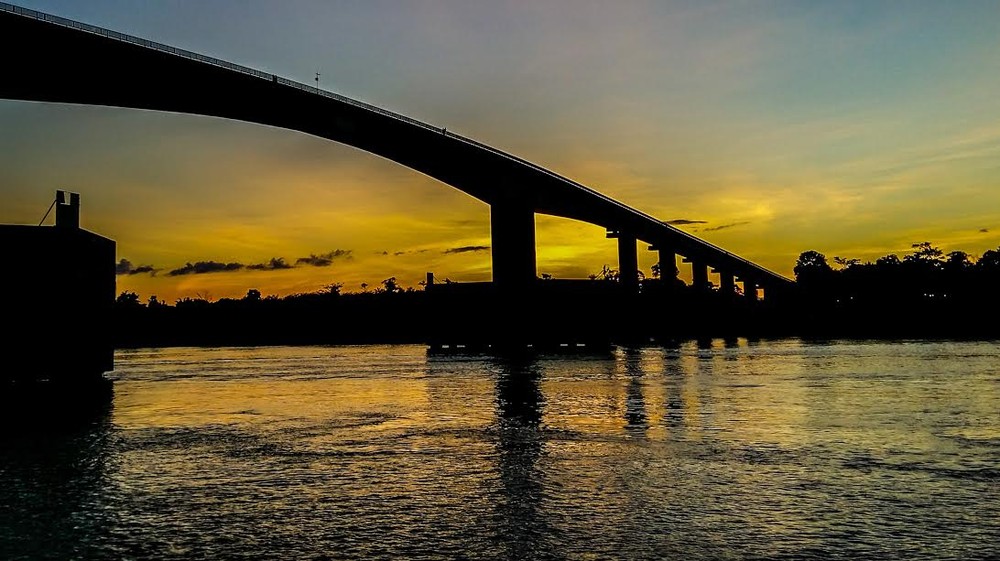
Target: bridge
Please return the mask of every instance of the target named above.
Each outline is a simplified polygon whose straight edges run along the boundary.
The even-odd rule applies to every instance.
[[[0,2],[0,49],[5,52],[0,99],[110,106],[214,116],[294,130],[355,147],[416,170],[477,198],[490,206],[493,282],[500,289],[516,292],[537,280],[534,214],[539,213],[582,221],[604,227],[618,243],[620,281],[626,291],[638,291],[638,241],[648,242],[649,249],[658,251],[663,275],[675,274],[677,255],[692,266],[693,287],[708,291],[710,269],[718,273],[720,291],[733,294],[739,281],[746,296],[755,300],[761,287],[766,297],[783,293],[792,283],[789,279],[560,175],[515,156],[438,127],[357,100],[260,71],[117,32]]]

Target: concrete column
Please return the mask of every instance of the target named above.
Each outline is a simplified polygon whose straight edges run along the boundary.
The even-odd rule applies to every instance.
[[[492,271],[494,284],[503,289],[530,286],[536,278],[536,266],[534,209],[529,205],[519,201],[497,200],[491,204]]]
[[[735,293],[735,277],[733,273],[725,270],[719,270],[718,273],[720,276],[720,292],[727,297],[732,297]]]
[[[704,263],[706,262],[696,259],[691,260],[692,270],[692,286],[697,290],[707,292],[711,287],[708,276],[708,266]]]
[[[623,288],[629,293],[638,293],[638,273],[637,240],[635,236],[630,235],[623,233],[619,233],[618,238],[619,267],[620,281]]]
[[[660,278],[665,281],[673,281],[678,276],[678,271],[676,261],[676,253],[673,247],[665,246],[655,246],[650,249],[656,249],[658,253],[660,269]]]
[[[758,286],[755,279],[748,278],[743,279],[744,292],[744,296],[748,301],[755,302],[757,301],[757,290]]]

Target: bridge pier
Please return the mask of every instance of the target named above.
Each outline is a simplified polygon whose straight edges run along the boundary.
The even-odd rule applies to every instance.
[[[758,285],[756,279],[743,277],[745,278],[742,279],[744,288],[744,297],[750,302],[754,302],[758,301],[757,294]]]
[[[735,293],[735,289],[736,287],[734,274],[730,271],[722,270],[717,270],[720,277],[720,293],[728,297],[732,297]]]
[[[679,272],[676,263],[676,250],[671,246],[663,244],[650,245],[648,249],[652,251],[658,251],[658,263],[660,270],[660,279],[666,282],[672,281],[677,278]]]
[[[711,288],[711,284],[708,277],[708,265],[701,259],[691,258],[693,259],[686,259],[683,261],[691,263],[692,271],[692,287],[699,292],[708,292]]]
[[[619,282],[627,294],[634,294],[638,293],[639,284],[638,279],[639,268],[638,263],[637,238],[633,235],[623,231],[610,231],[606,234],[608,238],[617,238],[618,244],[619,266]]]
[[[501,290],[517,291],[529,286],[536,280],[535,220],[533,206],[524,202],[507,199],[499,199],[492,202],[490,207],[493,283]]]
[[[637,250],[637,240],[635,236],[621,234],[618,238],[619,266],[621,283],[626,292],[630,294],[638,293],[639,284],[638,277],[639,272]]]

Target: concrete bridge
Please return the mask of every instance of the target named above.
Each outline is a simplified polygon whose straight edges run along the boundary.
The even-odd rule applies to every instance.
[[[748,298],[756,298],[760,287],[767,297],[781,293],[793,283],[788,279],[542,167],[473,140],[384,109],[274,75],[101,28],[0,2],[0,50],[5,53],[0,82],[0,99],[123,107],[214,116],[290,129],[349,145],[404,165],[458,189],[490,205],[494,284],[515,291],[537,280],[534,214],[539,213],[574,219],[602,226],[618,241],[620,280],[626,290],[638,290],[637,241],[643,241],[658,252],[664,275],[674,274],[678,254],[691,264],[694,287],[709,290],[709,269],[718,273],[720,291],[732,293],[740,281]]]

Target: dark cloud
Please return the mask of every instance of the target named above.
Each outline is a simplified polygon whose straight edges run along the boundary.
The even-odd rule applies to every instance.
[[[136,267],[127,259],[123,258],[116,264],[116,275],[133,275],[147,273],[154,275],[156,274],[157,270],[150,265],[144,265]]]
[[[392,252],[391,253],[387,250],[376,252],[376,255],[389,256],[398,256],[414,254],[420,254],[425,253],[429,251],[428,249],[421,249],[417,250],[400,250]]]
[[[192,274],[203,274],[219,272],[233,272],[241,270],[245,267],[242,263],[224,263],[212,261],[199,261],[193,264],[189,262],[184,266],[170,271],[167,275],[176,276]]]
[[[981,228],[979,231],[979,233],[988,233],[989,231],[989,229],[987,228]]]
[[[275,270],[290,269],[294,267],[287,263],[284,258],[278,257],[269,260],[269,262],[247,265],[246,268],[250,270]]]
[[[731,228],[743,225],[749,224],[749,221],[741,221],[708,228],[703,228],[699,231],[704,232],[717,231]]]
[[[244,270],[265,271],[286,270],[294,268],[299,265],[328,266],[336,259],[351,259],[351,250],[338,249],[327,253],[317,255],[313,254],[308,257],[299,258],[294,265],[289,263],[282,257],[275,257],[263,263],[245,264],[237,262],[226,263],[213,261],[198,261],[194,263],[188,262],[182,267],[169,271],[168,276],[175,276],[224,272],[234,272]],[[142,272],[156,272],[153,268],[148,266],[133,268],[127,260],[123,259],[117,266],[119,274],[134,274]]]
[[[485,246],[481,245],[479,246],[464,246],[452,248],[443,251],[444,254],[457,254],[475,252],[488,251],[490,248],[490,246]]]
[[[324,267],[329,266],[337,259],[351,259],[352,250],[335,249],[327,253],[317,255],[312,253],[309,257],[301,257],[296,260],[296,265],[302,264],[319,267]]]
[[[664,221],[665,224],[672,225],[684,225],[701,224],[705,224],[708,222],[703,220],[679,219],[674,219],[672,220]]]

